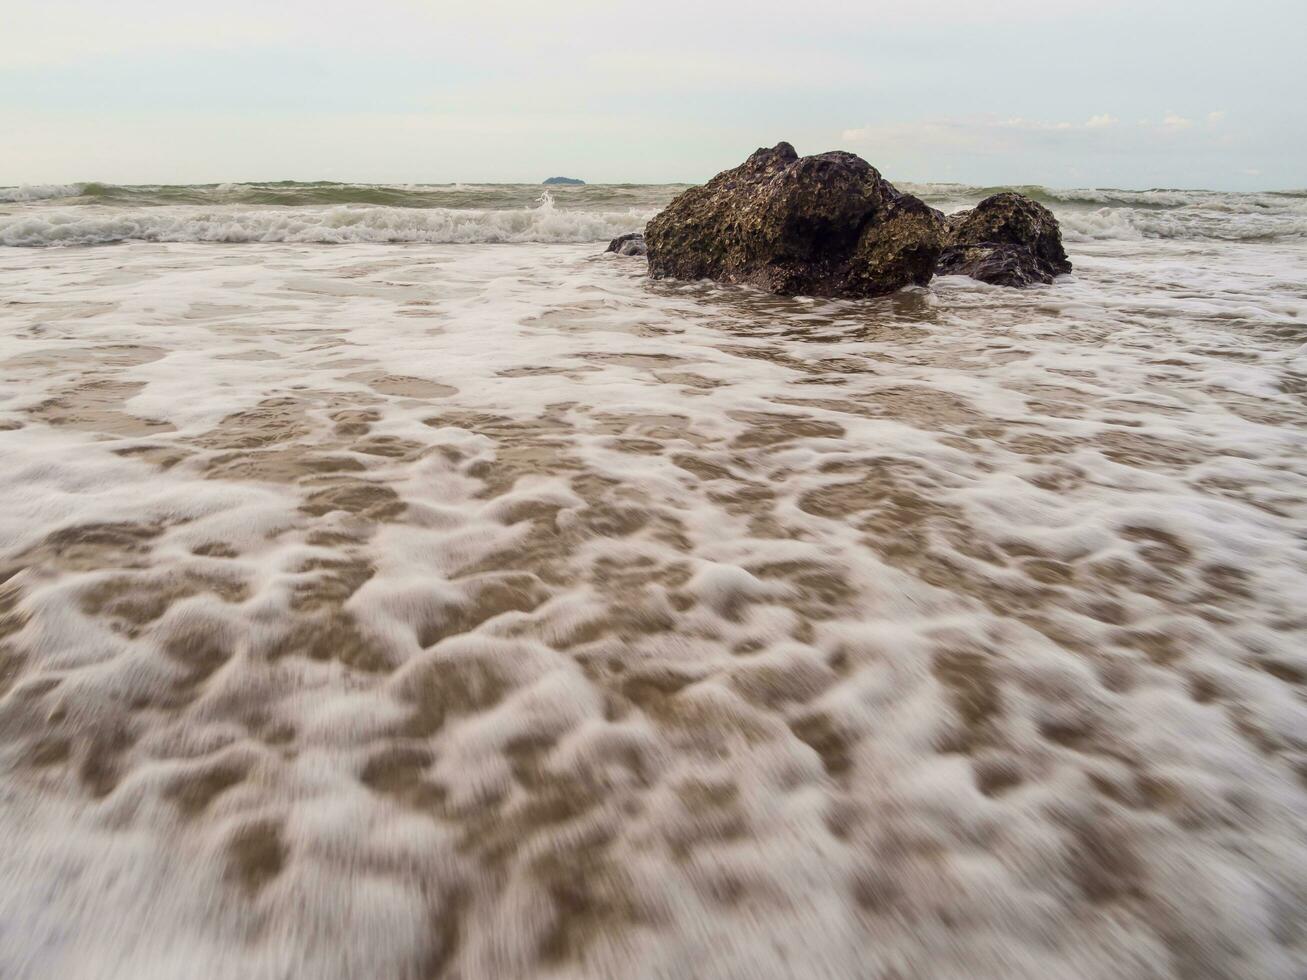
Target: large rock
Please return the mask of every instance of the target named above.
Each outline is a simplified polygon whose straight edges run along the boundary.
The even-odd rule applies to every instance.
[[[985,199],[973,209],[948,217],[948,245],[940,255],[936,271],[938,275],[960,274],[993,284],[1018,287],[1039,283],[1051,283],[1056,275],[1070,272],[1072,267],[1063,248],[1058,224],[1051,211],[1032,199],[1013,192],[1003,192]]]
[[[901,193],[857,155],[836,151],[800,158],[790,144],[782,142],[770,149],[759,149],[739,166],[677,196],[645,229],[650,271],[654,276],[752,285],[776,294],[861,297],[880,295],[911,285],[923,285],[930,280],[947,234],[944,216],[912,196]]]

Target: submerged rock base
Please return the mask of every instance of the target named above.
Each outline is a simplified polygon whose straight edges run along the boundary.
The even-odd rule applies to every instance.
[[[605,251],[623,256],[647,256],[647,247],[644,234],[636,232],[619,236],[611,241]]]

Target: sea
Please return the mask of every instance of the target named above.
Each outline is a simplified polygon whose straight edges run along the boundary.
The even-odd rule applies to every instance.
[[[643,259],[604,254],[609,238],[639,229],[684,186],[391,185],[280,182],[180,186],[53,185],[0,188],[0,976],[8,980],[314,980],[554,977],[1300,980],[1307,975],[1307,193],[1020,188],[1055,211],[1075,271],[1050,285],[1016,291],[952,276],[870,301],[787,298],[712,283],[650,280]],[[944,212],[968,207],[999,188],[900,183]]]

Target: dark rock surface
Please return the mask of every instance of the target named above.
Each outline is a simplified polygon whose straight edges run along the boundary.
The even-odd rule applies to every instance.
[[[622,256],[643,256],[647,254],[647,247],[644,234],[636,232],[623,235],[616,238],[611,241],[605,251],[617,253]]]
[[[686,190],[650,221],[645,231],[651,273],[657,277],[710,280],[751,285],[777,294],[860,297],[882,295],[909,285],[924,285],[931,277],[948,232],[943,215],[914,197],[898,192],[876,169],[854,154],[836,151],[800,158],[790,144],[782,142],[770,149],[759,149],[737,168],[720,173],[704,185]]]
[[[580,179],[567,177],[558,176],[548,178],[543,181],[543,185],[584,185],[585,181]]]
[[[948,245],[940,256],[936,271],[938,275],[961,274],[989,283],[1008,286],[1025,286],[1037,283],[1051,283],[1056,275],[1070,272],[1072,268],[1064,250],[1057,221],[1049,210],[1034,200],[1013,192],[1003,192],[985,199],[972,209],[948,217]]]
[[[991,284],[1013,287],[1052,283],[1053,277],[1027,247],[1020,245],[989,243],[949,246],[942,252],[936,267],[936,275],[964,275]]]

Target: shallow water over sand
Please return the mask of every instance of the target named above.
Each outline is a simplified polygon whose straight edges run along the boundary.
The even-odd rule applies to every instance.
[[[646,281],[642,262],[597,255],[594,245],[121,245],[87,249],[6,251],[0,276],[0,797],[0,976],[23,977],[1068,977],[1300,977],[1307,969],[1307,352],[1307,245],[1148,241],[1074,244],[1075,276],[1022,293],[951,278],[869,303],[785,300],[737,289]]]

